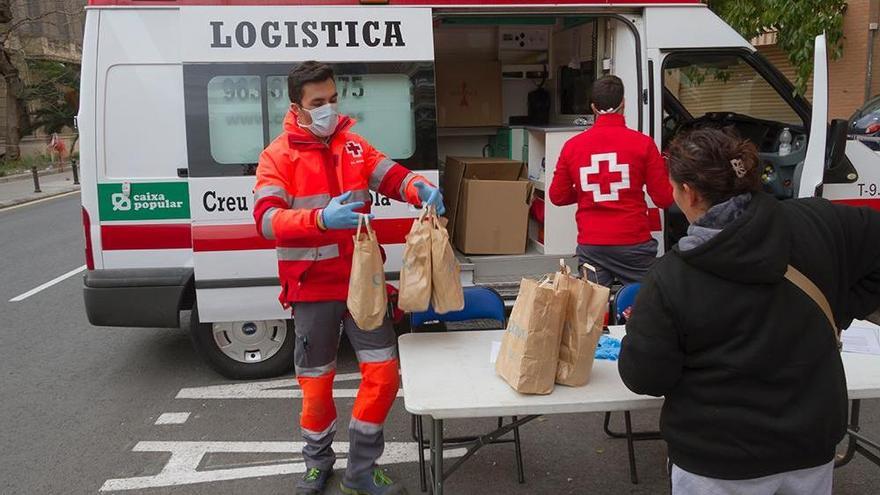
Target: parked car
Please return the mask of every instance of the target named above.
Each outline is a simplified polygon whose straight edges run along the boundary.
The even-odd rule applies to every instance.
[[[850,136],[865,143],[870,148],[876,151],[880,151],[880,95],[878,95],[868,101],[850,118],[850,127],[849,132]]]

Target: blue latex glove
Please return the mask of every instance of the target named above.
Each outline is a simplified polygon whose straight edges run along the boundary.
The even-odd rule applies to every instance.
[[[346,203],[351,197],[352,192],[350,191],[339,196],[332,198],[328,205],[321,211],[321,218],[324,226],[328,229],[352,229],[357,227],[359,214],[355,211],[364,207],[365,203],[361,201]],[[373,215],[370,215],[371,220]]]
[[[616,361],[619,356],[621,343],[618,339],[604,335],[601,335],[595,354],[595,359],[602,359]]]
[[[443,203],[443,198],[439,188],[433,186],[422,181],[417,181],[414,186],[418,189],[418,194],[421,201],[421,207],[434,206],[439,216],[445,214],[445,207]]]

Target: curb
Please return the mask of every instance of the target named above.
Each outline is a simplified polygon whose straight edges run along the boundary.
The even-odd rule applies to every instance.
[[[0,177],[0,183],[5,183],[18,181],[23,180],[32,179],[32,172],[26,172],[24,173],[16,174],[3,177]],[[69,166],[64,171],[60,171],[56,169],[50,170],[45,169],[37,172],[39,177],[40,177],[65,173],[72,173]]]
[[[60,190],[40,195],[0,202],[0,211],[17,206],[23,205],[29,203],[43,200],[75,192],[80,191],[80,186],[71,186]]]

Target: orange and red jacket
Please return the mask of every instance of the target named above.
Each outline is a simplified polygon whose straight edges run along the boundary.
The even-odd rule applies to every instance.
[[[362,201],[367,205],[360,212],[369,214],[371,201],[370,189],[396,200],[405,201],[417,206],[421,204],[415,182],[427,180],[388,158],[374,148],[363,138],[349,131],[355,122],[347,116],[341,116],[336,132],[325,141],[316,137],[298,124],[294,113],[288,112],[284,122],[284,130],[260,155],[254,192],[254,214],[257,230],[263,238],[275,241],[282,290],[279,299],[285,308],[296,302],[346,300],[351,269],[354,230],[320,230],[317,216],[331,198],[352,191],[351,202]]]

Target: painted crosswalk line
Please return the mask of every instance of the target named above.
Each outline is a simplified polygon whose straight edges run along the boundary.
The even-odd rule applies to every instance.
[[[101,488],[101,492],[123,491],[197,484],[271,476],[292,475],[306,472],[306,467],[300,455],[304,442],[264,441],[260,442],[236,441],[225,442],[217,441],[140,441],[133,447],[134,452],[171,453],[164,467],[155,475],[106,480]],[[215,453],[232,454],[276,453],[289,455],[295,461],[285,460],[277,463],[229,468],[199,470],[199,466],[206,455]],[[387,465],[417,462],[417,444],[413,442],[387,442],[383,456],[378,461],[380,465]],[[333,447],[339,457],[334,468],[344,469],[347,463],[345,456],[349,447],[348,442],[334,442]],[[466,450],[461,448],[444,450],[444,458],[457,458],[465,454]]]

